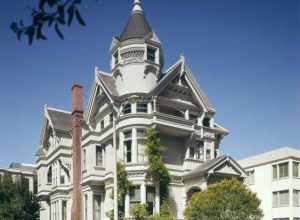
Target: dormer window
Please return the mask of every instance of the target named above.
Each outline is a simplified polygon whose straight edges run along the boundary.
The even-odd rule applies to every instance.
[[[114,63],[116,66],[119,62],[119,55],[118,51],[116,52],[115,52],[113,56],[114,56]]]
[[[131,103],[128,103],[124,105],[123,110],[124,111],[122,111],[124,115],[126,114],[130,114],[132,111],[131,107]]]
[[[147,61],[149,61],[155,63],[156,59],[156,49],[154,48],[148,47],[147,50]]]

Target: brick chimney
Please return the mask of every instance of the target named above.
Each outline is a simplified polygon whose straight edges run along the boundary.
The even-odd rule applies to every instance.
[[[72,88],[72,142],[73,140],[72,147],[72,152],[73,170],[72,168],[73,176],[73,190],[72,194],[73,198],[72,207],[72,219],[81,220],[81,141],[82,131],[83,109],[83,87],[79,85],[75,84]]]

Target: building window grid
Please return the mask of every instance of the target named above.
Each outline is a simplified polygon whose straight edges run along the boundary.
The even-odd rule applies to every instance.
[[[298,178],[300,178],[300,162],[296,161],[293,161],[293,177]]]
[[[300,190],[293,190],[293,206],[296,207],[300,207]]]
[[[272,166],[272,174],[273,180],[281,179],[284,178],[288,178],[289,176],[289,162],[285,162],[281,163],[275,164]]]
[[[288,207],[290,204],[289,198],[290,200],[289,190],[282,190],[284,191],[279,191],[271,193],[273,194],[273,208],[284,207]]]

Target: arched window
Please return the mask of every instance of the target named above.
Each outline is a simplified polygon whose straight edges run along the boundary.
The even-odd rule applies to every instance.
[[[195,187],[192,187],[188,190],[187,195],[187,201],[191,201],[190,200],[195,193],[201,192],[201,189],[199,187],[193,186]]]
[[[52,183],[52,166],[50,166],[48,170],[47,177],[47,183],[50,184]]]

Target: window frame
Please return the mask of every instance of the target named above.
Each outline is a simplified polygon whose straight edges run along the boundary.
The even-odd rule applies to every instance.
[[[158,48],[148,46],[147,49],[147,61],[152,63],[156,63],[157,49]],[[154,53],[149,53],[152,52]]]
[[[292,164],[293,164],[292,167],[292,174],[294,178],[300,178],[300,161],[293,161]],[[297,174],[295,174],[295,167],[298,167],[297,168]],[[296,164],[296,166],[294,165]]]
[[[141,102],[137,102],[136,105],[136,112],[139,113],[148,113],[148,103],[146,102],[139,101]],[[145,106],[140,106],[143,105]]]
[[[123,105],[122,112],[123,115],[127,115],[132,113],[132,104],[131,103],[127,103]]]
[[[126,163],[131,163],[133,162],[132,158],[133,160],[133,154],[132,156],[133,152],[132,150],[133,140],[133,134],[132,136],[133,131],[132,129],[130,130],[123,131],[123,137],[124,137],[123,141],[123,145],[125,149],[124,150],[124,158]],[[130,146],[130,151],[128,147],[128,146]],[[130,160],[128,159],[129,157],[130,159]],[[125,134],[130,134],[128,135]]]
[[[102,144],[100,145],[95,145],[95,166],[98,167],[104,167],[104,159],[105,149],[103,145]],[[99,160],[98,155],[99,157],[98,153],[101,152],[100,155],[101,153],[101,160],[100,160]],[[101,162],[99,164],[99,161]]]
[[[300,190],[298,189],[294,189],[293,192],[293,206],[296,207],[300,207]],[[295,195],[295,194],[298,196],[297,198]],[[296,201],[298,202],[295,202]]]

